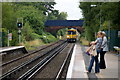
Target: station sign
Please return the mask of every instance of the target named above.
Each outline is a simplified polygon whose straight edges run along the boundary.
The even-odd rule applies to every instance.
[[[12,40],[12,33],[9,33],[8,35],[8,39],[11,40]]]

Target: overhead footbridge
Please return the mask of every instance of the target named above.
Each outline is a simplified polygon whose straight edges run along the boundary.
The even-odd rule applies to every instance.
[[[83,30],[83,26],[82,28],[84,21],[85,20],[47,20],[45,23],[46,28],[44,29],[48,32],[49,32],[53,34],[58,33],[56,32],[60,29],[67,28],[75,28],[81,33]]]

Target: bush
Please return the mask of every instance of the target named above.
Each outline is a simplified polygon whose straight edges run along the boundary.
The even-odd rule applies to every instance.
[[[28,41],[34,40],[34,34],[33,36],[34,31],[33,30],[30,26],[28,22],[26,22],[25,25],[24,27],[23,25],[22,34],[27,42]]]
[[[24,43],[19,44],[24,46],[28,49],[26,50],[33,50],[37,48],[39,46],[44,44],[42,40],[38,39],[36,39],[32,41],[28,41]]]
[[[81,37],[80,40],[81,44],[84,45],[89,46],[89,41],[87,40],[83,37]]]
[[[45,32],[41,37],[42,41],[45,43],[49,43],[57,41],[57,38],[56,38],[51,34],[47,32]]]
[[[41,37],[41,36],[35,33],[31,33],[32,38],[35,39],[40,39]]]
[[[57,39],[52,35],[48,35],[50,36],[47,36],[48,43],[57,41]]]
[[[12,31],[12,40],[10,42],[12,47],[13,46],[18,45],[19,41],[18,36],[19,38],[18,33],[17,31]],[[21,39],[22,39],[22,38],[21,37]]]
[[[1,43],[3,47],[6,46],[7,46],[7,29],[6,28],[2,28],[2,32],[0,33],[2,33],[2,37],[0,38],[2,38],[2,42]]]

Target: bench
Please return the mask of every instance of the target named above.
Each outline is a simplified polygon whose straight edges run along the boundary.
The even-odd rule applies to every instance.
[[[120,51],[120,47],[116,46],[114,46],[114,48],[118,53],[119,55]]]

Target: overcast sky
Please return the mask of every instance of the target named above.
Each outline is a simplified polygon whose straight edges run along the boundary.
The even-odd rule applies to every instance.
[[[55,0],[56,4],[57,3],[54,7],[55,7],[55,9],[59,10],[61,12],[67,12],[68,16],[67,19],[70,20],[80,20],[78,19],[82,18],[82,13],[79,7],[79,0]]]

